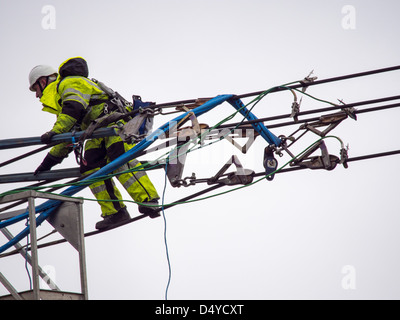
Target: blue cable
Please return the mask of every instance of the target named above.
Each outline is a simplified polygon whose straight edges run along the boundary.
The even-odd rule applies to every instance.
[[[171,123],[178,123],[190,113],[188,111],[165,124],[141,141],[130,150],[88,177],[82,180],[82,182],[89,179],[96,178],[105,174],[107,174],[117,169],[127,162],[135,158],[140,152],[144,150],[160,137],[160,135],[168,131]],[[223,102],[227,101],[233,105],[236,109],[240,109],[240,112],[247,112],[242,107],[242,103],[237,101],[231,101],[232,95],[219,95],[208,101],[202,105],[190,111],[194,113],[197,117],[204,114]],[[40,205],[36,208],[36,212],[43,212],[36,218],[36,225],[39,226],[62,202],[58,200],[48,200],[48,201]],[[20,241],[29,234],[29,228],[27,227],[9,241],[9,242],[0,247],[0,253],[1,253]],[[0,228],[2,228],[28,217],[28,211],[18,216],[9,219],[0,223]],[[71,196],[84,189],[87,185],[81,185],[79,186],[71,186],[60,194],[62,195]],[[279,138],[274,137],[263,125],[260,130],[260,128],[255,125],[255,129],[269,142],[272,137],[279,142]],[[246,114],[246,119],[251,120],[256,119],[254,115],[250,113]]]

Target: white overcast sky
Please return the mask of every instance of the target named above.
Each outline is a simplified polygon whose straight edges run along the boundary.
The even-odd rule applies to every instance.
[[[161,103],[178,100],[257,91],[304,78],[312,70],[319,79],[399,65],[400,47],[398,42],[400,5],[398,1],[343,0],[315,1],[222,0],[78,1],[0,0],[0,91],[2,99],[1,139],[38,136],[52,128],[55,117],[41,112],[40,104],[28,89],[28,72],[37,64],[50,64],[56,68],[69,57],[82,56],[87,60],[91,77],[100,79],[129,99],[132,94],[140,94],[144,99]],[[168,298],[174,299],[400,299],[400,260],[399,209],[398,204],[399,156],[350,163],[347,170],[339,166],[333,171],[304,171],[277,175],[272,182],[263,181],[245,189],[199,202],[182,205],[166,210],[168,243],[172,269],[172,277]],[[85,240],[90,299],[163,299],[168,276],[164,242],[164,224],[162,218],[143,220]],[[332,132],[349,145],[349,157],[399,149],[399,109],[359,115],[357,123],[349,118]],[[306,92],[334,102],[342,98],[346,103],[397,95],[400,82],[400,71],[313,87]],[[213,176],[234,152],[246,168],[261,172],[265,142],[258,138],[248,154],[243,155],[224,141],[188,156],[184,177],[194,172],[200,178]],[[39,263],[50,271],[61,290],[79,291],[77,256],[67,243],[39,251]],[[29,290],[29,282],[22,257],[14,256],[0,260],[0,270],[18,290]],[[293,96],[288,92],[267,96],[253,111],[259,118],[290,112]],[[0,169],[0,174],[33,172],[44,157],[43,153]],[[96,202],[86,201],[84,205],[85,231],[92,231],[101,210]],[[212,126],[234,111],[229,104],[224,104],[199,119]],[[166,185],[165,202],[170,203],[203,187],[176,188]],[[164,173],[159,170],[148,173],[161,195],[164,185]],[[3,150],[0,155],[1,162],[31,149]],[[325,106],[305,97],[300,108],[308,110]],[[341,146],[334,139],[327,142],[330,153],[338,155]],[[271,130],[277,135],[287,135],[296,130],[296,126]],[[302,150],[318,137],[308,134],[296,151]],[[74,157],[70,156],[59,168],[76,167]],[[156,128],[175,116],[156,116]],[[52,230],[46,222],[37,230],[41,236]],[[49,24],[47,6],[54,8],[54,25]],[[127,203],[131,217],[138,215],[136,204]],[[21,185],[2,184],[0,193]],[[16,234],[25,226],[21,223],[9,228]],[[77,195],[92,198],[91,193],[86,189]],[[290,159],[286,156],[278,159],[281,165]],[[8,292],[0,285],[0,296]],[[1,235],[0,245],[7,241]],[[347,286],[350,275],[353,286]],[[151,155],[141,158],[151,161]]]

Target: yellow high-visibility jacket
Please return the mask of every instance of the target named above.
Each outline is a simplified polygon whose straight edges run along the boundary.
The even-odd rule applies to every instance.
[[[43,111],[57,115],[57,119],[51,131],[57,134],[69,132],[75,128],[78,130],[85,130],[91,122],[103,114],[105,103],[109,97],[101,90],[97,84],[88,79],[88,69],[86,61],[80,57],[75,57],[67,60],[60,65],[59,70],[59,75],[56,81],[52,82],[46,87],[40,100],[43,105]],[[66,147],[68,143],[62,143],[52,148],[49,153],[53,156],[59,158],[65,158],[72,149]]]

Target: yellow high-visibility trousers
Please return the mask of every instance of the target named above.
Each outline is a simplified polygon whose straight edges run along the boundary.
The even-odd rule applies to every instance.
[[[134,147],[135,145],[124,143],[119,136],[99,138],[88,140],[85,145],[85,151],[84,158],[87,162],[81,165],[81,173],[85,175],[90,174],[98,170],[124,153]],[[141,170],[134,171],[135,167],[141,166],[140,162],[134,159],[124,165],[113,172],[134,201],[139,202],[144,202],[159,198],[157,191],[145,171]],[[110,215],[115,213],[125,206],[122,200],[122,196],[111,177],[105,180],[98,181],[89,186],[90,189],[97,200],[101,207],[102,216]]]

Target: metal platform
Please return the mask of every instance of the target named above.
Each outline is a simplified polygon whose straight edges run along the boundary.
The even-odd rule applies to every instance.
[[[24,200],[28,201],[31,254],[17,242],[14,247],[32,267],[32,290],[28,290],[23,292],[18,292],[0,271],[0,281],[10,293],[9,295],[1,296],[0,300],[4,299],[31,300],[59,299],[66,300],[88,300],[88,295],[84,237],[82,206],[83,199],[67,198],[62,196],[30,190],[4,196],[0,200],[0,204],[17,201]],[[61,206],[46,220],[77,250],[79,257],[80,278],[81,286],[81,292],[77,293],[61,291],[38,264],[38,257],[36,224],[35,199],[37,198],[57,200],[62,202]],[[12,211],[0,214],[0,220],[8,219],[14,216],[21,214],[21,210]],[[40,288],[39,277],[45,280],[53,290],[44,290]],[[9,240],[14,237],[7,228],[2,228],[1,231]],[[6,255],[0,256],[4,259]]]

